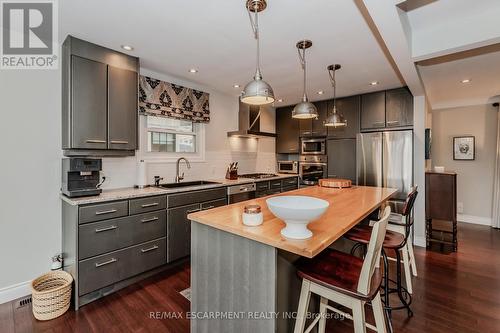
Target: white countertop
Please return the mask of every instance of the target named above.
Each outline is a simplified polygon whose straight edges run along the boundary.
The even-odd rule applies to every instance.
[[[240,178],[236,180],[220,179],[204,179],[204,180],[217,182],[217,184],[211,184],[190,186],[168,189],[152,186],[141,189],[132,187],[115,189],[103,190],[100,195],[83,197],[70,198],[62,194],[60,195],[62,200],[72,205],[81,205],[126,199],[177,193],[198,190],[209,189],[234,185],[265,181],[295,177],[299,176],[294,174],[277,174],[276,177],[262,179]]]

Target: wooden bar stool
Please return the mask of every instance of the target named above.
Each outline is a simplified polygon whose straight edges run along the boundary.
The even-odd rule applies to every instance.
[[[380,288],[382,280],[382,276],[379,268],[381,251],[390,212],[390,207],[386,207],[382,219],[374,224],[366,255],[364,260],[349,254],[330,249],[325,250],[313,259],[300,259],[297,264],[298,274],[303,279],[294,333],[310,332],[319,322],[318,333],[324,333],[326,326],[326,314],[328,310],[341,314],[347,318],[353,320],[355,333],[366,332],[367,327],[379,333],[387,331],[386,326],[383,306],[381,301]],[[320,296],[320,312],[304,332],[311,292]],[[375,319],[375,327],[365,321],[364,304],[371,301]],[[352,310],[352,316],[328,304],[329,300]]]
[[[418,193],[416,186],[408,195],[402,213],[400,222],[394,221],[387,226],[387,230],[383,244],[384,251],[382,253],[384,260],[384,300],[385,306],[389,311],[403,308],[407,309],[409,317],[413,314],[410,308],[411,300],[412,287],[410,270],[414,267],[413,271],[416,276],[416,267],[413,252],[413,245],[411,242],[411,229],[413,222],[412,209]],[[370,241],[370,236],[372,227],[367,225],[362,225],[352,228],[344,237],[357,243],[352,249],[351,254],[354,254],[355,251],[362,246],[366,246]],[[396,256],[397,280],[395,281],[390,280],[388,272],[389,265],[387,261],[391,258],[386,255],[386,250],[393,250]],[[389,294],[393,292],[397,292],[403,306],[390,307]],[[405,270],[406,288],[402,286],[401,277],[401,263]],[[389,281],[396,283],[396,288],[389,288]]]

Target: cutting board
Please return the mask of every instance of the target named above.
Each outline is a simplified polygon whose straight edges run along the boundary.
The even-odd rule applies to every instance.
[[[352,181],[347,179],[327,178],[325,179],[320,179],[318,184],[322,187],[341,188],[348,188],[352,186]]]

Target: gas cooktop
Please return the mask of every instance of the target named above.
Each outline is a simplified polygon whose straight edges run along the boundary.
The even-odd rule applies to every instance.
[[[259,179],[263,179],[277,177],[277,175],[276,174],[264,173],[252,173],[250,174],[246,174],[238,175],[238,177],[243,178]]]

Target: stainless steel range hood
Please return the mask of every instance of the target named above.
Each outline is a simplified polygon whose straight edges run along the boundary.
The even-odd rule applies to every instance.
[[[262,129],[269,127],[275,127],[273,126],[265,126],[270,124],[265,123],[273,121],[271,117],[267,117],[271,108],[273,107],[268,106],[253,106],[245,104],[241,102],[239,104],[239,129],[236,131],[232,131],[227,133],[227,137],[251,137],[255,138],[262,137],[276,137],[275,133],[266,132]]]

